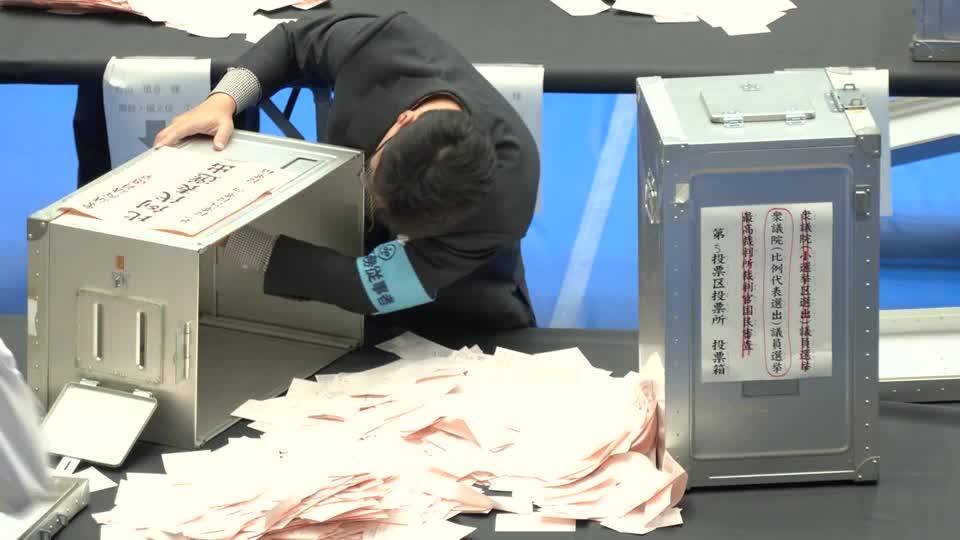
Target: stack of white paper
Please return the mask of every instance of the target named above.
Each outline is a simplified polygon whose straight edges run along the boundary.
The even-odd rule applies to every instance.
[[[271,19],[255,13],[259,11],[272,11],[291,6],[303,10],[310,9],[328,0],[204,0],[200,1],[186,0],[0,0],[0,5],[33,7],[47,10],[54,13],[75,15],[88,13],[117,11],[139,14],[153,21],[202,37],[225,38],[233,34],[246,34],[248,41],[255,42],[277,25],[294,19]]]
[[[406,345],[395,341],[384,346],[403,357],[394,363],[360,373],[321,375],[315,381],[295,379],[285,397],[244,403],[234,415],[255,421],[251,426],[263,432],[259,438],[235,438],[218,450],[165,455],[165,475],[130,475],[120,483],[115,508],[93,517],[103,525],[103,538],[163,537],[216,539],[293,538],[408,539],[412,538],[461,539],[474,529],[447,521],[460,513],[496,513],[495,528],[501,531],[573,531],[578,520],[593,520],[619,532],[640,533],[683,523],[677,505],[686,487],[686,473],[667,453],[660,468],[655,463],[659,417],[652,385],[635,372],[619,378],[593,367],[577,348],[530,355],[499,348],[490,356],[473,347],[438,356],[439,348],[408,337]],[[427,354],[418,358],[410,354],[417,349]]]
[[[570,14],[576,16],[595,15],[610,9],[618,11],[652,16],[657,23],[697,22],[702,20],[711,26],[721,28],[729,35],[744,35],[770,32],[769,25],[797,6],[790,0],[616,0],[611,7],[600,0],[550,0]]]

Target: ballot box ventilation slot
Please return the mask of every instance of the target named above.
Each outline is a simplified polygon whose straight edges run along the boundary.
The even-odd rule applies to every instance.
[[[138,311],[136,317],[136,349],[135,353],[137,368],[143,371],[146,357],[147,322],[146,315],[143,311]]]
[[[103,322],[104,306],[100,303],[93,303],[93,310],[93,356],[97,362],[103,362],[103,329],[104,327]]]

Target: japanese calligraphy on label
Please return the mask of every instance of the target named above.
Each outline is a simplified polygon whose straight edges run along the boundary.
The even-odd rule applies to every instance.
[[[242,209],[291,179],[294,174],[255,163],[235,161],[218,156],[205,156],[178,148],[164,147],[153,152],[132,166],[79,192],[68,199],[62,208],[91,217],[133,226],[194,236]]]
[[[700,257],[701,277],[700,352],[702,381],[707,382],[775,380],[832,376],[832,255],[833,221],[832,202],[795,204],[717,207],[702,207]]]

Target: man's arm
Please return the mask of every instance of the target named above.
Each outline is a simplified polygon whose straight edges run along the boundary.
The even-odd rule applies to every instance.
[[[360,14],[347,15],[331,15],[318,18],[301,19],[295,22],[280,24],[242,55],[211,93],[226,93],[235,99],[238,113],[272,95],[281,88],[297,80],[311,85],[331,87],[342,64],[360,47],[370,39],[389,18]]]
[[[357,258],[346,256],[328,248],[317,246],[285,236],[275,236],[247,227],[230,236],[225,247],[225,256],[246,269],[264,274],[263,293],[271,295],[329,303],[355,313],[366,314],[383,314],[410,308],[431,302],[436,298],[438,290],[465,276],[493,256],[495,249],[461,253],[442,248],[433,240],[425,243],[393,241],[379,245],[372,252]]]
[[[48,474],[45,446],[41,431],[39,416],[36,409],[34,396],[16,368],[13,356],[0,340],[0,513],[17,513],[27,508],[46,493]]]

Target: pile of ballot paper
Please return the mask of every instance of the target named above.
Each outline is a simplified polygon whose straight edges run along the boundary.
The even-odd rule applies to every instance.
[[[314,380],[294,379],[285,397],[248,401],[234,412],[263,435],[235,438],[219,449],[163,455],[165,474],[128,474],[119,486],[114,509],[93,516],[102,526],[102,538],[279,539],[462,539],[475,529],[449,520],[460,514],[491,514],[497,531],[574,531],[578,520],[590,520],[623,533],[645,534],[657,528],[682,524],[678,503],[686,489],[687,473],[658,444],[662,403],[642,371],[618,377],[595,367],[576,348],[530,355],[499,348],[490,356],[475,348],[452,351],[405,334],[406,346],[395,340],[380,346],[386,350],[401,348],[401,359],[364,372],[320,375]]]
[[[770,32],[769,25],[782,17],[797,6],[790,0],[617,0],[611,5],[602,0],[550,0],[556,5],[573,16],[590,16],[609,11],[652,16],[657,23],[704,22],[715,28],[721,28],[729,35],[740,35],[764,33]]]
[[[17,6],[37,8],[60,14],[80,14],[100,12],[126,12],[140,15],[154,22],[163,23],[169,27],[179,29],[198,36],[224,39],[232,34],[246,34],[249,41],[256,42],[277,24],[293,19],[271,19],[256,12],[261,11],[272,11],[292,6],[306,11],[328,0],[98,0],[0,0],[0,6]]]

